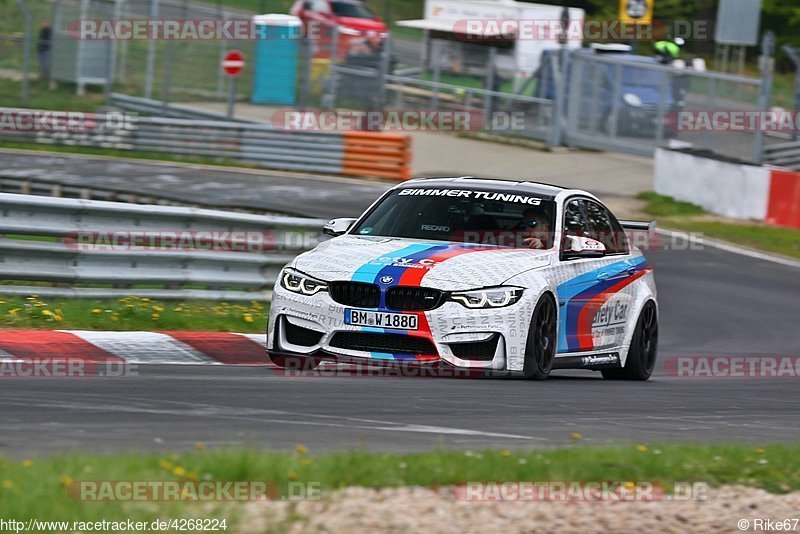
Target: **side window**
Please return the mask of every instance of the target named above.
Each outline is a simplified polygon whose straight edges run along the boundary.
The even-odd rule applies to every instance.
[[[621,225],[612,213],[608,212],[609,217],[613,233],[616,237],[616,251],[619,253],[625,254],[629,253],[629,248],[627,239],[627,235]]]
[[[588,220],[591,229],[589,237],[597,240],[604,244],[608,254],[626,253],[627,249],[624,235],[620,226],[607,209],[595,202],[587,200],[585,203]]]
[[[589,230],[582,206],[584,200],[576,199],[571,201],[566,205],[564,215],[564,224],[563,228],[565,236],[570,236],[587,237]]]

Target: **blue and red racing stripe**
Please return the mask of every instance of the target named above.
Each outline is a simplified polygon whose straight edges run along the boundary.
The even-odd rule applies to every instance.
[[[385,300],[386,289],[397,285],[419,287],[425,275],[429,272],[430,266],[462,254],[486,250],[487,247],[463,244],[443,243],[432,243],[428,244],[414,244],[371,260],[355,272],[351,279],[352,281],[376,284],[381,290],[379,307],[374,311],[385,312],[396,312],[385,307]],[[398,334],[422,337],[432,340],[431,330],[424,312],[405,312],[418,316],[418,330],[403,330],[374,327],[361,327],[362,331],[368,332]],[[421,355],[394,353],[371,352],[372,358],[379,359],[410,360],[435,360],[439,358],[437,354]],[[380,283],[386,277],[392,277],[392,282],[388,284]]]
[[[646,274],[651,268],[644,257],[640,257],[608,264],[560,284],[557,288],[559,300],[566,305],[560,316],[558,343],[557,352],[575,352],[588,351],[594,348],[592,338],[592,319],[595,312],[615,294]],[[602,272],[608,275],[606,279],[598,280],[597,275]]]

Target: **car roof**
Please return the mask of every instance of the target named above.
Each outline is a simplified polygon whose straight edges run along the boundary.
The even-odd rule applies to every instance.
[[[441,187],[481,188],[496,191],[518,191],[533,194],[545,200],[553,200],[559,194],[569,189],[554,185],[530,181],[517,181],[482,178],[470,176],[422,178],[410,180],[401,184],[396,188]]]

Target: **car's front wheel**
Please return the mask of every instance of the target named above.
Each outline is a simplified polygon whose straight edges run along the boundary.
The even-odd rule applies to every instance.
[[[523,373],[526,378],[541,380],[547,379],[553,367],[556,348],[556,306],[552,295],[546,294],[540,298],[535,308],[530,325],[526,346]]]
[[[644,381],[649,379],[653,372],[655,365],[657,353],[658,329],[657,311],[654,301],[649,301],[644,305],[637,322],[626,362],[623,368],[606,369],[602,370],[602,376],[607,379],[619,379]]]

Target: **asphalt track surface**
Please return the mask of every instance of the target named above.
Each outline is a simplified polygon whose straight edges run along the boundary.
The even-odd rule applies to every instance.
[[[391,185],[363,180],[244,169],[236,169],[205,165],[177,165],[139,160],[82,156],[41,154],[31,151],[17,153],[0,149],[0,181],[4,177],[114,192],[137,193],[144,198],[151,197],[217,209],[243,209],[306,216],[325,217],[342,216],[342,209],[349,207],[355,216]]]
[[[266,367],[205,366],[139,366],[139,375],[122,378],[55,379],[5,379],[0,386],[0,452],[16,457],[68,450],[180,450],[201,441],[210,446],[253,446],[283,450],[301,442],[316,452],[360,448],[379,451],[418,451],[446,445],[470,450],[483,447],[525,448],[570,444],[570,433],[579,432],[589,444],[678,441],[693,442],[738,441],[759,444],[800,440],[800,401],[797,378],[679,378],[665,371],[662,365],[674,356],[799,356],[800,269],[707,246],[700,250],[658,250],[647,254],[655,269],[660,301],[660,365],[649,383],[604,382],[596,372],[559,371],[548,381],[341,376],[327,377],[285,377]],[[348,193],[344,182],[334,185],[342,199],[334,208],[358,212],[364,201]]]

